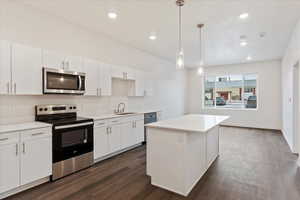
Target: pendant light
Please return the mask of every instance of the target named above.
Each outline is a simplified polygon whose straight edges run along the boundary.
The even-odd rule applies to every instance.
[[[203,69],[204,63],[204,52],[203,37],[202,39],[203,35],[202,30],[204,26],[204,24],[198,24],[197,27],[199,28],[199,32],[200,46],[200,62],[199,66],[200,65],[198,69],[198,74],[201,75],[204,73],[204,67]]]
[[[178,51],[176,57],[176,68],[179,69],[183,69],[184,67],[184,53],[182,45],[182,20],[181,9],[184,4],[184,0],[177,0],[176,3],[176,4],[179,8],[179,25],[178,42],[179,42],[178,47]]]

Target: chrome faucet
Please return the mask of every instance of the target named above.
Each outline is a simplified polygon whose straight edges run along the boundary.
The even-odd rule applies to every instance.
[[[116,108],[115,113],[124,113],[125,109],[125,105],[126,107],[125,103],[121,102],[120,104],[119,102],[117,109]],[[123,105],[122,110],[121,107],[120,109],[121,105]]]

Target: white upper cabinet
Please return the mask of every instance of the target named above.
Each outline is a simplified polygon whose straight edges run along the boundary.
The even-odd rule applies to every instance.
[[[84,95],[93,96],[111,96],[111,73],[110,66],[106,64],[98,62],[99,61],[88,59],[84,59],[84,71],[86,74],[86,94]]]
[[[64,69],[65,65],[66,65],[65,60],[66,56],[56,52],[48,50],[43,50],[43,66],[47,68],[62,69]]]
[[[11,63],[12,69],[12,93],[15,94],[38,95],[42,94],[42,50],[39,48],[35,48],[19,44],[13,44],[12,47],[12,65]]]
[[[127,67],[123,67],[114,65],[113,67],[112,65],[112,77],[114,78],[118,78],[128,80],[135,80],[135,70]]]
[[[67,56],[65,60],[66,66],[66,70],[74,71],[78,72],[82,72],[84,71],[83,68],[83,61],[82,57],[78,56]]]
[[[56,52],[49,50],[43,50],[43,66],[49,68],[60,69],[72,71],[81,72],[83,71],[83,61],[82,57],[78,56],[68,56],[64,54]]]
[[[11,46],[9,42],[7,41],[0,41],[0,94],[9,94],[11,91]]]
[[[100,67],[100,95],[103,96],[111,96],[112,94],[112,80],[111,69],[110,65],[102,63]]]
[[[100,81],[100,65],[97,61],[85,58],[84,61],[84,71],[86,74],[86,91],[85,95],[92,96],[99,96]]]
[[[145,79],[144,72],[140,71],[136,71],[135,89],[135,96],[144,96],[145,94]]]

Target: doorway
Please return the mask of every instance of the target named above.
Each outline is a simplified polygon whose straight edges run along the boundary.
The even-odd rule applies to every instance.
[[[294,153],[299,153],[300,151],[300,141],[299,122],[299,112],[300,114],[299,105],[299,97],[300,93],[299,90],[300,88],[299,83],[300,85],[299,78],[299,60],[293,67],[293,139]]]

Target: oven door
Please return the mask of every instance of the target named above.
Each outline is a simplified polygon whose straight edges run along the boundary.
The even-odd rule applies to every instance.
[[[85,90],[85,73],[74,72],[70,71],[66,71],[57,69],[43,68],[43,90],[44,94],[84,94]]]
[[[93,138],[93,122],[85,122],[85,123],[65,125],[61,126],[54,126],[53,135],[53,163],[69,159],[70,158],[85,154],[93,151],[94,147]]]

